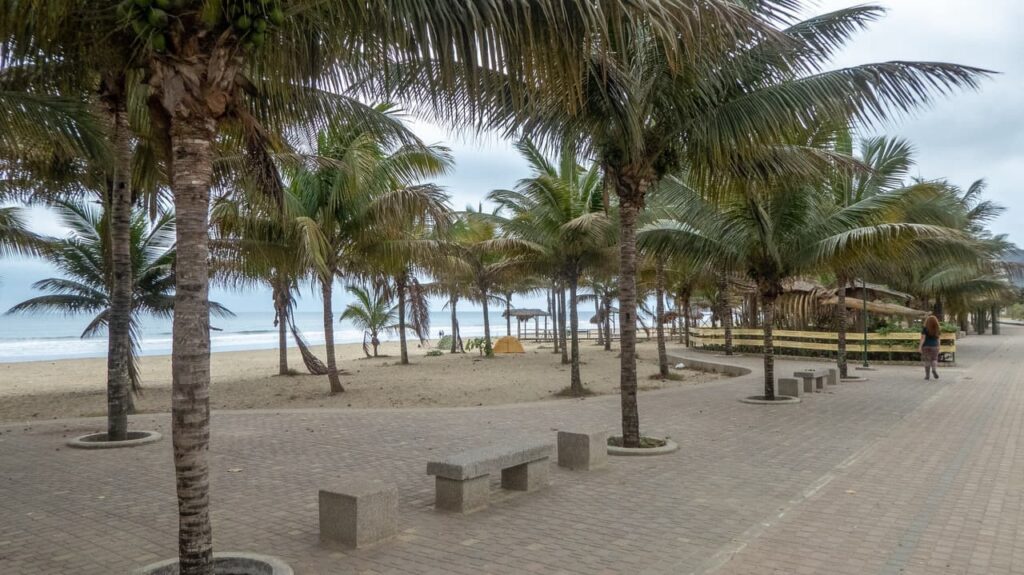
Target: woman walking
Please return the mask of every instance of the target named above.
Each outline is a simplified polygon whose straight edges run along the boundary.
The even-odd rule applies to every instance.
[[[937,380],[939,377],[937,370],[938,358],[940,349],[941,331],[939,321],[935,315],[929,315],[925,320],[921,335],[919,350],[925,369],[925,379],[929,380],[933,375]]]

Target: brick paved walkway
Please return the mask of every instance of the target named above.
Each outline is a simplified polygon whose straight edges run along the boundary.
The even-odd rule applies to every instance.
[[[413,410],[215,412],[211,456],[216,548],[245,550],[282,556],[300,575],[338,573],[971,573],[1024,573],[1024,371],[1021,367],[1024,328],[1006,327],[1004,337],[970,337],[962,343],[959,368],[946,370],[940,383],[922,381],[918,368],[883,366],[867,382],[842,384],[838,389],[791,406],[752,406],[735,400],[761,391],[757,374],[695,387],[641,394],[641,419],[645,433],[671,435],[683,448],[675,454],[656,458],[614,458],[606,470],[577,474],[552,467],[551,487],[538,493],[508,495],[484,511],[464,517],[433,512],[432,479],[424,474],[425,461],[434,455],[511,437],[554,439],[554,430],[586,423],[617,426],[617,397],[488,408]],[[132,450],[80,451],[63,447],[63,438],[97,429],[98,419],[0,427],[0,574],[110,574],[175,554],[176,514],[169,440]],[[397,540],[373,549],[352,551],[319,546],[315,492],[319,484],[352,474],[388,479],[399,485],[402,532]],[[138,416],[132,426],[169,431],[168,416]],[[779,373],[809,364],[779,361]],[[734,363],[757,364],[756,358],[736,358]]]

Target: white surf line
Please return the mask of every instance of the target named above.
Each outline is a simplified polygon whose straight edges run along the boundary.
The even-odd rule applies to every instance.
[[[788,501],[773,514],[747,529],[730,543],[724,546],[710,558],[701,563],[699,567],[690,572],[690,575],[715,573],[739,553],[771,527],[778,523],[792,510],[821,491],[836,478],[882,444],[891,434],[887,433],[859,449],[816,480],[796,497]],[[902,422],[926,409],[952,386],[946,386],[924,401],[915,409],[900,420]]]

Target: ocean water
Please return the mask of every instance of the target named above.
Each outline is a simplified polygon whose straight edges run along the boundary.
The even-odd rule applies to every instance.
[[[26,316],[0,316],[0,363],[75,358],[102,357],[106,355],[107,343],[105,333],[88,339],[80,337],[89,320],[85,317],[64,317],[57,315],[38,314]],[[273,312],[241,312],[230,318],[211,318],[211,347],[213,352],[277,348],[278,329],[273,325]],[[171,352],[171,320],[144,316],[141,320],[141,355],[165,355]],[[297,312],[294,321],[308,344],[318,345],[324,342],[322,314],[313,312]],[[470,310],[457,312],[463,339],[483,335],[483,312]],[[336,343],[358,343],[363,341],[363,332],[347,322],[340,322],[335,319],[334,330]],[[450,311],[431,312],[430,338],[434,341],[438,340],[440,331],[451,333]],[[495,337],[505,335],[506,323],[499,310],[490,312],[491,334]],[[387,334],[381,340],[397,340],[397,334]],[[512,319],[512,334],[516,334],[516,321]],[[532,331],[533,322],[524,326]],[[289,346],[295,344],[289,335]]]

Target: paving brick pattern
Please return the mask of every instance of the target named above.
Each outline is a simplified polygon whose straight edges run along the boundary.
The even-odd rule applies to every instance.
[[[924,382],[917,368],[884,366],[863,383],[845,383],[791,406],[755,406],[736,399],[761,392],[758,374],[681,389],[650,392],[639,396],[644,433],[669,435],[681,445],[680,452],[656,458],[612,458],[606,469],[576,473],[552,467],[550,487],[537,493],[495,494],[489,509],[465,517],[433,511],[433,478],[425,474],[426,461],[444,453],[512,439],[555,439],[555,430],[618,424],[618,398],[612,397],[502,407],[419,410],[326,410],[214,413],[210,458],[215,547],[281,556],[300,574],[369,573],[851,573],[1024,573],[1024,448],[1024,373],[1019,356],[1024,346],[1024,328],[1006,328],[1004,337],[972,337],[961,343],[960,367],[944,371],[940,382]],[[64,438],[98,429],[100,419],[0,426],[0,574],[112,574],[176,553],[176,507],[169,440],[135,449],[84,451],[63,447]],[[394,541],[357,552],[318,543],[317,488],[354,475],[393,481],[400,489],[400,534]],[[168,416],[134,416],[132,426],[170,433]],[[815,364],[778,361],[780,374]],[[733,362],[757,366],[755,358],[735,358]]]

